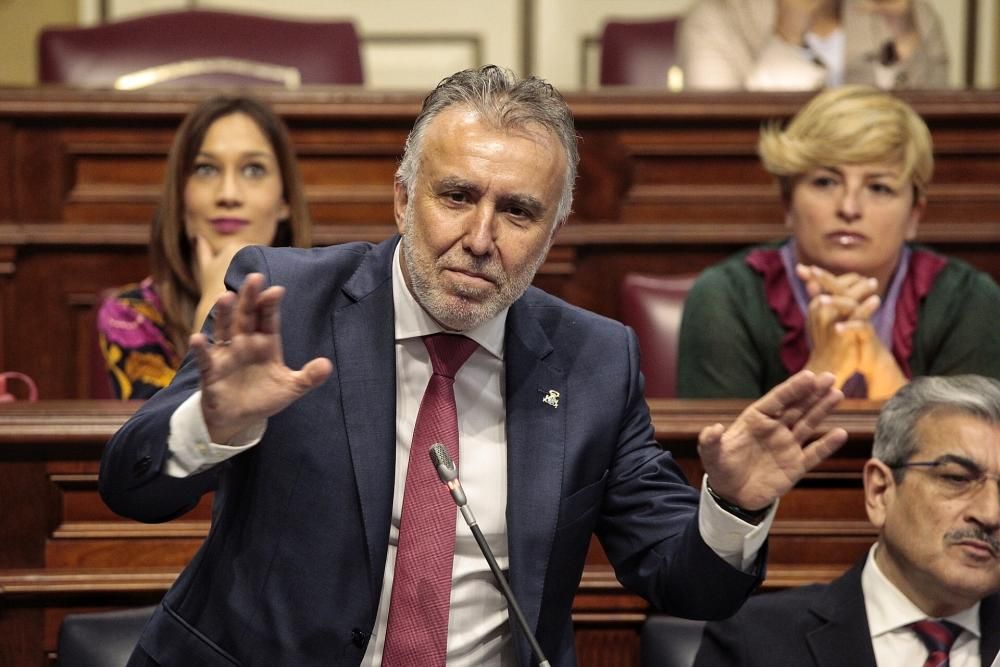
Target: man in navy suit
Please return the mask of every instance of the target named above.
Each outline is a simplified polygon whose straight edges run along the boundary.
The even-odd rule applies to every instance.
[[[575,664],[571,608],[592,533],[596,533],[623,584],[672,613],[710,619],[731,615],[762,579],[766,535],[778,498],[847,438],[840,428],[812,441],[815,428],[841,398],[830,375],[799,374],[752,405],[727,429],[718,424],[705,428],[698,442],[708,479],[699,495],[656,441],[643,393],[635,334],[622,325],[565,303],[530,286],[571,206],[578,156],[572,115],[559,93],[540,79],[517,80],[510,72],[490,66],[449,76],[428,96],[407,142],[393,192],[399,238],[312,250],[249,248],[236,255],[226,280],[232,291],[220,298],[205,331],[191,337],[192,352],[170,387],[150,399],[109,443],[101,468],[101,495],[116,512],[145,521],[166,521],[190,509],[207,490],[216,490],[211,534],[166,596],[140,639],[132,665],[399,665],[382,653],[394,635],[394,583],[414,422],[433,365],[422,337],[458,331],[478,346],[454,377],[461,478],[480,525],[544,652],[554,666]],[[465,525],[458,525],[446,559],[452,575],[443,631],[448,665],[530,664],[529,643],[508,619],[507,604]],[[442,664],[422,658],[425,641],[411,637],[413,648],[402,664]],[[427,454],[414,448],[414,465],[430,465]],[[241,205],[229,192],[228,209]]]
[[[863,472],[866,511],[880,536],[864,560],[827,586],[816,585],[752,598],[732,619],[708,624],[696,662],[699,667],[811,667],[923,665],[936,650],[921,637],[930,619],[948,645],[935,659],[949,659],[952,667],[989,667],[1000,650],[1000,428],[1000,381],[970,375],[949,377],[921,376],[899,390],[884,406],[877,423],[872,455]]]

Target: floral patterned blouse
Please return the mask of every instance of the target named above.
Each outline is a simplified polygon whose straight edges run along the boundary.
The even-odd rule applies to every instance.
[[[170,382],[182,360],[166,333],[162,303],[153,286],[151,277],[139,283],[127,285],[102,302],[97,314],[97,328],[100,342],[115,395],[122,399],[143,399],[151,396]]]

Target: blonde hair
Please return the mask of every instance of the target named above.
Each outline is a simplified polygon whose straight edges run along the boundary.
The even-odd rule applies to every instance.
[[[891,163],[901,165],[903,178],[912,180],[917,198],[925,196],[933,171],[932,139],[926,124],[908,104],[885,92],[863,85],[848,85],[825,90],[814,97],[782,128],[779,121],[768,122],[762,127],[758,145],[758,153],[765,169],[778,179],[784,196],[789,197],[796,178],[813,169],[846,164]]]

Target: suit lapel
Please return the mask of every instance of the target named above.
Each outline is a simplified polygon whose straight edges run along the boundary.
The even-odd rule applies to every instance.
[[[395,241],[381,243],[365,256],[354,275],[344,284],[343,292],[351,302],[332,313],[335,356],[334,375],[340,385],[342,408],[364,524],[372,599],[377,600],[383,577],[391,517],[395,453],[395,388],[394,323],[391,272],[391,261]]]
[[[849,664],[855,667],[876,667],[861,585],[861,574],[864,564],[863,560],[841,577],[831,583],[822,596],[809,610],[822,621],[817,628],[807,633],[806,639],[814,658],[816,667],[838,667]]]
[[[983,599],[980,608],[980,651],[982,667],[990,667],[1000,652],[1000,594],[995,594]]]
[[[509,311],[505,339],[506,411],[508,479],[507,520],[511,586],[530,626],[536,629],[558,516],[566,434],[565,411],[560,404],[566,401],[564,371],[550,366],[552,349],[548,338],[522,298]],[[526,660],[527,643],[523,643],[519,629],[513,633]],[[557,401],[549,390],[559,391],[560,395]]]

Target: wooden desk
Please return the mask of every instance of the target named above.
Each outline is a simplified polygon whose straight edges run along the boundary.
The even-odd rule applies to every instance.
[[[114,516],[97,495],[97,474],[103,445],[138,404],[109,401],[49,401],[32,404],[17,403],[0,406],[0,561],[0,665],[36,667],[52,659],[60,619],[69,611],[148,605],[159,599],[208,532],[208,501],[180,519],[163,524],[142,524]],[[829,421],[849,429],[850,443],[784,498],[772,533],[767,588],[780,588],[833,579],[863,553],[875,536],[864,517],[860,488],[860,466],[868,456],[877,406],[861,402],[849,402]],[[639,630],[648,610],[645,601],[622,590],[595,542],[572,610],[581,665],[637,665]],[[714,422],[730,423],[745,403],[738,401],[656,401],[650,403],[658,441],[672,452],[695,484],[701,477],[696,451],[697,434],[702,427]]]
[[[88,397],[87,363],[94,345],[92,307],[100,290],[145,277],[148,225],[159,196],[166,154],[176,125],[199,97],[189,92],[72,91],[57,89],[0,89],[0,369],[24,371],[36,378],[45,399]],[[758,129],[763,119],[791,116],[808,97],[802,94],[614,93],[570,94],[581,140],[580,172],[573,218],[560,234],[535,283],[573,303],[616,317],[618,284],[626,271],[690,274],[746,245],[785,235],[777,192],[754,155]],[[260,92],[288,121],[298,150],[319,244],[382,239],[394,232],[391,209],[393,172],[422,95],[321,89]],[[936,144],[937,170],[921,238],[1000,277],[1000,159],[1000,91],[938,91],[905,94],[929,122]]]

